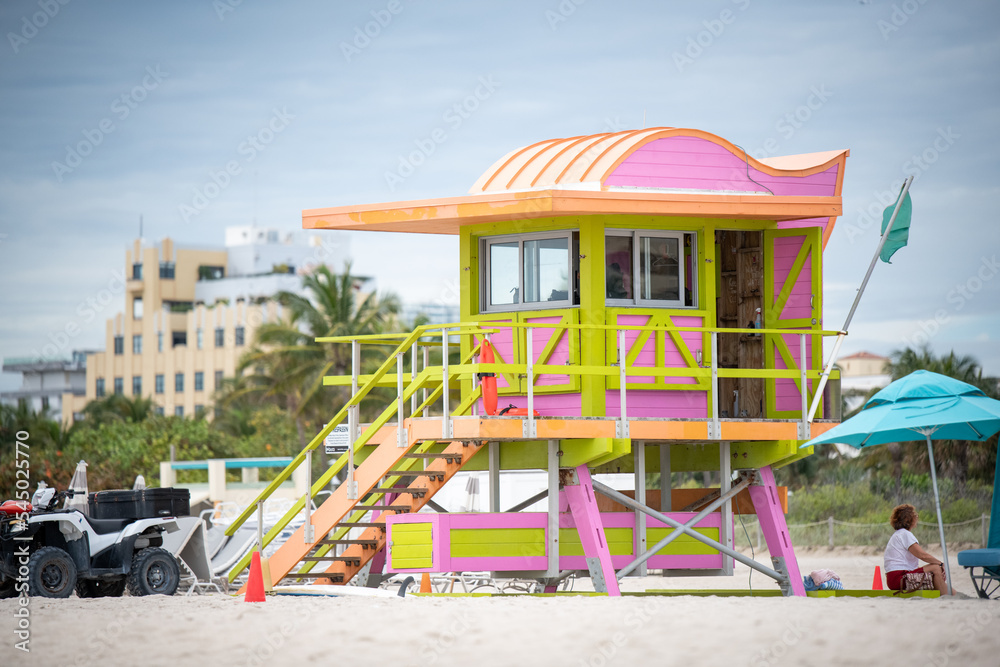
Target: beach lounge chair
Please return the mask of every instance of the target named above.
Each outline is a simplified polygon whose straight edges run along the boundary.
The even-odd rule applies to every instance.
[[[972,584],[981,598],[1000,597],[1000,515],[1000,467],[1000,459],[998,459],[996,469],[993,475],[993,503],[990,509],[990,530],[985,549],[969,549],[958,552],[958,564],[967,569],[972,580]],[[1000,445],[997,445],[997,454],[1000,455]]]
[[[980,598],[987,599],[1000,596],[1000,516],[1000,459],[998,459],[995,474],[990,521],[990,526],[986,548],[962,551],[958,553],[958,564],[968,569],[974,586]],[[998,455],[1000,455],[1000,445],[998,445]]]

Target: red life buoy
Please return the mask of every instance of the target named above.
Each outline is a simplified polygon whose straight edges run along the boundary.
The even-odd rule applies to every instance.
[[[497,411],[498,399],[496,380],[495,373],[481,373],[479,376],[481,383],[484,408],[487,415],[495,415]],[[489,364],[495,363],[494,353],[491,345],[489,341],[483,339],[480,357],[480,363]]]

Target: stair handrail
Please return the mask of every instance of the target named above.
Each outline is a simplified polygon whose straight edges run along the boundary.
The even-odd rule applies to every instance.
[[[343,406],[326,425],[261,492],[257,497],[226,530],[226,535],[231,536],[256,512],[257,504],[269,498],[280,485],[284,483],[305,460],[307,451],[314,451],[338,425],[346,418],[350,407],[359,404],[377,386],[379,382],[396,363],[396,356],[408,349],[431,331],[448,328],[462,328],[460,324],[452,325],[427,325],[419,326],[404,337],[394,350],[381,365]],[[332,337],[330,338],[317,338],[317,342],[347,342],[353,337]],[[376,431],[371,431],[361,436],[366,443]],[[346,453],[333,466],[346,464]],[[365,336],[365,338],[385,337],[381,335]],[[472,328],[463,330],[462,333],[471,332]]]

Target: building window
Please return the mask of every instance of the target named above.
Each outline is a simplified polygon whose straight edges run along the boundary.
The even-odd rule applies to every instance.
[[[184,391],[184,373],[175,373],[175,392],[180,393]]]
[[[138,375],[132,377],[132,392],[133,396],[141,396],[142,392],[142,377]]]
[[[605,241],[606,299],[609,305],[633,305],[671,307],[693,306],[696,286],[696,237],[695,233],[639,231],[621,230],[606,233]]]
[[[42,396],[41,399],[41,408],[43,412],[48,410],[50,406],[50,400],[48,396]]]
[[[172,347],[175,348],[179,346],[186,346],[187,344],[186,331],[173,331],[172,334]]]
[[[154,382],[155,382],[155,394],[163,394],[165,391],[165,378],[163,374],[156,374]]]
[[[101,398],[105,396],[105,382],[104,378],[97,378],[95,384],[95,395],[97,398]]]
[[[220,371],[215,371],[214,376],[214,390],[217,391],[222,388],[223,376],[223,371],[219,370]]]
[[[203,416],[205,412],[205,406],[201,404],[196,404],[194,407],[194,417],[199,418]]]
[[[133,300],[133,311],[132,315],[134,320],[141,320],[143,316],[143,302],[142,297],[135,297]]]
[[[243,346],[245,343],[245,328],[242,326],[236,326],[235,329],[235,346]]]
[[[115,377],[113,381],[113,385],[114,393],[120,395],[124,393],[123,388],[123,377]]]
[[[217,280],[223,278],[225,274],[224,266],[213,266],[203,265],[198,267],[198,280]]]
[[[140,261],[140,263],[133,263],[132,268],[132,280],[143,280],[143,265]]]
[[[502,311],[568,307],[579,304],[578,258],[579,236],[577,232],[562,232],[486,238],[482,241],[484,264],[483,289],[483,306],[485,311]]]
[[[219,348],[224,346],[224,329],[221,327],[217,327],[214,332],[215,342],[215,347]]]
[[[155,406],[154,409],[155,414],[159,416],[163,416],[164,414],[164,408],[161,406]]]
[[[157,348],[158,352],[163,352],[164,337],[164,333],[161,331],[157,331]]]
[[[132,350],[133,354],[140,355],[142,354],[142,335],[133,335],[132,340]]]
[[[161,261],[159,268],[159,277],[162,279],[175,279],[175,262]]]
[[[196,346],[198,350],[203,349],[204,332],[202,328],[197,328],[196,333]]]
[[[174,415],[177,417],[183,417],[184,415],[184,410],[183,406],[176,406],[174,410]]]
[[[116,335],[113,340],[114,352],[115,355],[124,355],[124,337],[121,335]]]
[[[194,373],[194,391],[204,391],[204,373],[199,371]]]

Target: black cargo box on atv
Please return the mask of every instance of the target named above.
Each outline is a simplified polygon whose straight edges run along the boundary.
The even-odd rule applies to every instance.
[[[168,516],[186,516],[190,514],[190,492],[186,489],[164,488],[151,488],[139,490],[119,490],[101,491],[90,494],[88,500],[89,515],[96,519],[130,519],[153,518]]]

